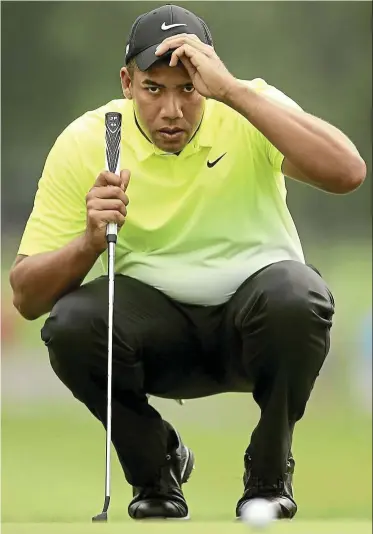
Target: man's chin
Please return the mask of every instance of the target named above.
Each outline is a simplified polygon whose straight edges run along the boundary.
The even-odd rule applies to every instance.
[[[162,134],[158,132],[153,139],[153,143],[157,146],[157,148],[165,152],[172,154],[181,152],[187,144],[189,140],[187,136],[186,132],[182,132],[180,135],[174,136],[166,136]]]

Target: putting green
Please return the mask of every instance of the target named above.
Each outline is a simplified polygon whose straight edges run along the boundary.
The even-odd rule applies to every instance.
[[[167,521],[139,523],[125,521],[121,523],[94,524],[78,523],[30,523],[17,524],[11,523],[3,523],[2,528],[2,534],[89,534],[102,532],[113,534],[140,534],[144,533],[159,534],[177,533],[210,534],[231,534],[233,530],[238,533],[254,533],[259,531],[239,523],[233,522],[167,522]],[[286,521],[273,523],[266,529],[260,531],[272,534],[367,534],[372,532],[372,522],[354,521],[336,522],[332,521],[316,522],[310,521],[306,522],[295,520],[291,522]]]
[[[130,533],[159,534],[183,531],[187,534],[214,534],[255,532],[247,526],[234,521],[235,505],[242,492],[242,454],[248,438],[247,431],[240,423],[241,412],[234,405],[235,400],[229,397],[220,400],[220,406],[228,411],[231,419],[237,414],[237,421],[221,428],[197,425],[190,402],[183,413],[192,410],[193,420],[177,426],[196,455],[196,468],[190,481],[184,488],[192,519],[188,522],[166,522],[136,523],[128,519],[127,507],[131,497],[131,489],[125,480],[116,455],[113,454],[112,477],[112,498],[108,524],[91,524],[91,517],[101,511],[103,501],[105,462],[104,454],[105,432],[91,416],[82,417],[72,412],[64,413],[55,407],[36,415],[2,413],[2,534],[81,534],[96,533],[125,534]],[[366,534],[371,532],[371,425],[354,417],[347,418],[345,411],[342,417],[326,415],[308,418],[307,422],[299,426],[294,446],[297,464],[295,489],[299,511],[293,523],[277,522],[264,532],[284,534]],[[357,488],[356,492],[347,492],[345,488]]]

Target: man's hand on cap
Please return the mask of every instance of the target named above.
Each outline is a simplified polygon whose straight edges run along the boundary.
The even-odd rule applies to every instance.
[[[158,47],[155,53],[157,56],[161,56],[169,50],[174,50],[170,59],[170,66],[175,67],[180,60],[187,70],[195,88],[202,96],[212,98],[216,100],[223,101],[231,86],[236,83],[236,79],[227,69],[216,53],[213,47],[201,42],[196,35],[188,34],[179,34],[165,39]]]

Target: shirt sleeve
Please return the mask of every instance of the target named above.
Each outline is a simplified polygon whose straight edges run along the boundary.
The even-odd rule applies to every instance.
[[[28,256],[59,249],[80,235],[84,234],[86,223],[86,212],[85,197],[86,193],[80,179],[83,175],[81,162],[77,145],[74,139],[74,135],[70,126],[58,137],[47,158],[38,186],[34,201],[34,206],[25,228],[17,254]]]

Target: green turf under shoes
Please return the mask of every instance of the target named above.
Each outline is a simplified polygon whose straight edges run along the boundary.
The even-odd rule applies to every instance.
[[[291,455],[288,460],[286,473],[283,478],[272,481],[267,480],[263,480],[253,476],[251,472],[252,466],[252,458],[247,452],[245,455],[245,469],[243,479],[245,489],[242,497],[238,502],[236,509],[236,517],[239,519],[246,504],[251,500],[257,498],[265,499],[275,504],[276,515],[276,519],[292,519],[297,511],[297,506],[293,497],[293,489],[292,482],[295,463]]]
[[[167,456],[165,464],[161,469],[159,478],[150,486],[146,487],[133,487],[133,499],[128,508],[128,512],[131,518],[138,520],[153,519],[189,519],[188,507],[182,491],[182,485],[188,481],[194,468],[194,456],[192,451],[182,443],[179,435],[175,430],[175,435],[177,438],[177,443]]]

